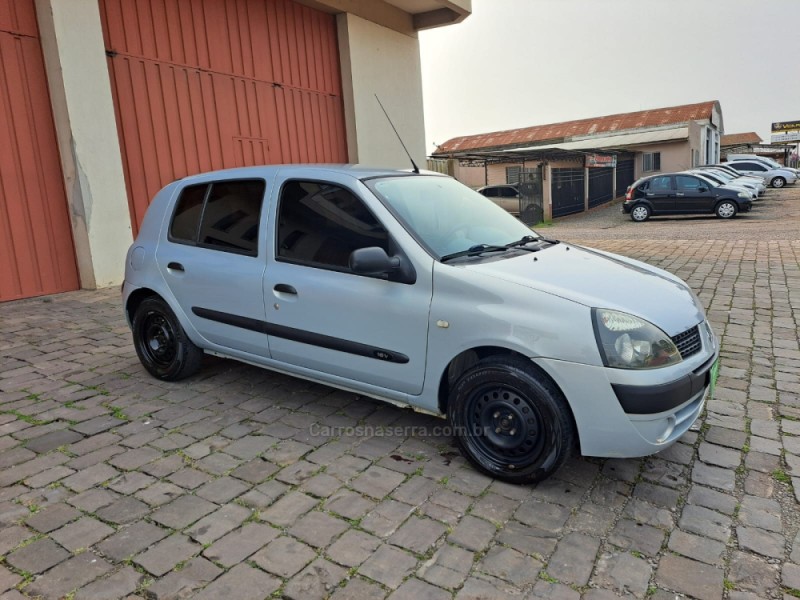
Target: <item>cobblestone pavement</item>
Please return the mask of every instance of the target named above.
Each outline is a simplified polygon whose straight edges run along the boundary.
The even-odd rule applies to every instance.
[[[555,477],[537,486],[515,487],[486,478],[469,467],[446,438],[392,435],[361,437],[351,430],[333,439],[326,427],[439,425],[436,419],[230,361],[209,358],[202,374],[172,385],[147,377],[136,359],[120,309],[118,291],[79,292],[0,305],[0,592],[3,598],[195,598],[232,600],[265,597],[358,599],[617,598],[778,599],[800,594],[800,521],[796,493],[800,491],[800,349],[797,342],[800,307],[800,219],[779,207],[800,207],[800,189],[777,193],[753,214],[769,225],[755,232],[751,217],[712,224],[726,238],[690,239],[703,222],[622,224],[605,231],[590,225],[598,213],[554,225],[548,234],[632,256],[665,268],[686,279],[699,294],[722,341],[723,365],[716,394],[696,429],[662,455],[632,460],[572,459]],[[793,227],[794,239],[771,239],[769,229],[784,232]],[[604,219],[623,219],[612,206]]]

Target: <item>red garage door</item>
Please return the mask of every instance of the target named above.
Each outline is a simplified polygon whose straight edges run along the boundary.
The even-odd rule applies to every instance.
[[[34,0],[0,0],[0,301],[78,289],[79,284],[66,199],[34,7]]]
[[[189,174],[216,169],[270,163],[319,162],[346,162],[347,157],[335,17],[288,0],[100,0],[102,18],[133,224],[136,231],[152,196],[165,184]]]

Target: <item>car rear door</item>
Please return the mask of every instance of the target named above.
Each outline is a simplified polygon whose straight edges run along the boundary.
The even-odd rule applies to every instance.
[[[416,279],[413,283],[394,281],[387,277],[358,275],[349,269],[349,255],[357,248],[381,246],[389,255],[405,254],[396,238],[378,216],[387,221],[393,218],[364,185],[351,177],[327,170],[323,181],[312,172],[306,177],[297,174],[277,180],[275,217],[270,226],[276,240],[269,247],[268,265],[264,279],[264,295],[267,300],[267,327],[272,358],[290,365],[411,395],[421,394],[425,373],[429,313],[432,295],[432,257],[425,263],[415,262]],[[404,242],[414,241],[403,230]]]
[[[766,178],[768,169],[763,165],[755,162],[745,161],[736,161],[728,164],[733,168],[743,174],[752,175]]]
[[[650,203],[656,213],[667,213],[675,211],[675,193],[673,177],[669,175],[662,175],[651,178],[648,182],[648,186],[645,192],[645,197]]]
[[[180,192],[172,215],[156,251],[157,263],[179,309],[203,338],[214,344],[262,357],[269,357],[268,338],[253,324],[263,322],[265,313],[262,284],[266,261],[266,243],[259,234],[265,229],[268,210],[264,208],[267,183],[264,179],[240,179],[236,180],[212,181],[186,186]]]
[[[685,213],[697,213],[712,212],[714,207],[714,197],[711,191],[711,184],[696,176],[685,174],[674,175],[676,187],[676,195],[675,208],[676,212]]]

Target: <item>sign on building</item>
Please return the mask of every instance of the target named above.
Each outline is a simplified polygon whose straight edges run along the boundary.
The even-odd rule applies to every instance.
[[[800,132],[800,119],[795,121],[781,122],[772,122],[772,133],[799,132]]]
[[[788,143],[792,143],[800,141],[800,132],[794,132],[790,133],[786,133],[774,135],[771,136],[771,143],[774,144]]]
[[[617,167],[617,155],[610,155],[594,153],[585,155],[585,166],[589,168]]]

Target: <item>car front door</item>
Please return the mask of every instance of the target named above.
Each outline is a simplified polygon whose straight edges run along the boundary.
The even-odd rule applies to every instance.
[[[262,284],[266,261],[266,243],[258,233],[265,228],[268,210],[263,209],[267,182],[263,179],[217,181],[187,186],[180,193],[163,239],[159,243],[156,253],[158,266],[179,308],[195,329],[208,341],[226,348],[268,358],[269,352],[267,336],[247,324],[263,321],[265,312]]]
[[[420,259],[418,246],[409,254],[404,253],[396,235],[390,235],[384,223],[394,219],[365,186],[353,178],[330,173],[325,181],[312,178],[294,178],[277,181],[275,216],[270,226],[275,240],[270,246],[263,291],[267,306],[267,329],[273,359],[298,367],[411,395],[419,395],[424,384],[429,313],[432,295],[432,258]],[[349,257],[354,249],[379,246],[391,256],[404,255],[415,268],[416,281],[398,281],[392,276],[365,276],[354,273],[349,267]],[[403,230],[397,232],[407,246],[414,242]]]
[[[675,211],[675,193],[673,180],[672,176],[666,175],[656,176],[649,180],[647,189],[645,193],[645,197],[650,203],[656,213],[669,213]]]
[[[729,163],[731,167],[743,174],[762,177],[766,177],[768,169],[765,166],[755,162],[741,161],[736,161],[738,162]]]
[[[714,207],[714,196],[710,190],[711,186],[710,183],[692,175],[675,175],[676,189],[676,211],[683,213],[697,213],[712,212]]]

